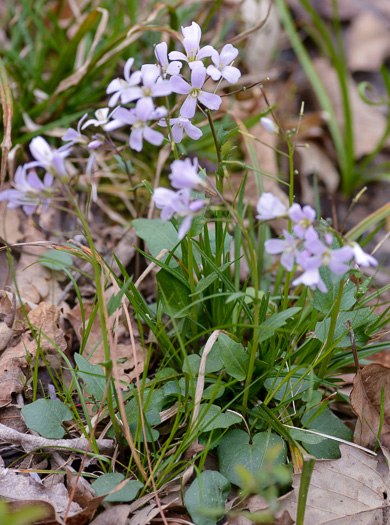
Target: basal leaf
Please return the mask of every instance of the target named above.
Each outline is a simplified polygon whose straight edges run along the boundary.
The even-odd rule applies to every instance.
[[[98,496],[101,496],[115,489],[125,478],[123,474],[119,473],[108,473],[106,474],[102,474],[97,480],[93,482],[92,486]],[[123,488],[107,496],[103,501],[116,502],[129,502],[135,499],[139,490],[143,487],[143,483],[137,480],[130,480]]]
[[[185,505],[195,525],[215,525],[217,521],[225,515],[225,501],[229,494],[230,490],[230,483],[223,475],[216,471],[207,470],[197,477],[188,489],[185,495]]]
[[[73,416],[69,409],[58,399],[49,400],[45,399],[40,399],[22,408],[22,413],[29,428],[36,431],[43,437],[51,439],[61,439],[66,432],[62,426],[62,422],[72,420]]]

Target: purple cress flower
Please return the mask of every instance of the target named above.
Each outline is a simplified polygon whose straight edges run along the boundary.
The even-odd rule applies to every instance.
[[[191,226],[191,222],[196,213],[201,210],[205,203],[203,200],[197,200],[191,201],[190,189],[186,188],[176,192],[166,188],[159,187],[155,189],[152,197],[157,208],[161,209],[161,219],[165,221],[170,220],[173,216],[175,214],[180,217],[184,217],[178,232],[178,239],[182,240],[188,232]]]
[[[286,206],[275,196],[271,193],[265,191],[260,197],[256,207],[258,214],[256,217],[257,219],[266,221],[273,219],[287,216],[288,211]]]
[[[68,145],[80,144],[84,144],[82,145],[88,144],[88,137],[82,134],[81,131],[81,127],[85,119],[87,118],[88,114],[86,113],[80,120],[78,123],[77,127],[77,131],[72,128],[68,128],[64,135],[61,139],[65,142],[69,142],[70,144]]]
[[[151,98],[142,98],[137,101],[136,107],[129,110],[120,107],[115,110],[113,120],[104,126],[105,131],[111,131],[127,125],[132,126],[129,140],[129,144],[131,148],[137,151],[141,151],[143,147],[143,139],[156,146],[160,146],[164,139],[164,135],[160,132],[150,128],[147,124],[150,120],[156,120],[166,115],[166,108],[159,108],[155,109]]]
[[[90,119],[85,122],[82,126],[81,128],[82,130],[90,126],[90,125],[94,125],[96,127],[100,126],[102,127],[106,124],[108,123],[110,117],[109,112],[109,108],[101,108],[95,112],[96,119]]]
[[[167,52],[168,48],[166,42],[161,42],[155,46],[155,55],[161,68],[161,74],[162,78],[166,78],[167,75],[173,76],[179,74],[183,64],[179,61],[175,61],[169,62],[168,60],[168,56]]]
[[[212,56],[214,49],[211,45],[207,45],[201,48],[200,49],[201,32],[201,28],[196,22],[192,22],[192,26],[182,27],[182,33],[184,37],[183,44],[186,54],[176,51],[169,52],[169,60],[178,60],[188,62],[191,69],[199,65],[203,65],[202,59]]]
[[[261,117],[260,119],[260,123],[266,131],[272,134],[277,134],[278,132],[278,127],[273,120],[267,117]]]
[[[171,77],[171,81],[172,91],[179,94],[188,95],[180,110],[180,115],[189,119],[193,117],[195,113],[196,107],[198,101],[211,110],[218,110],[222,101],[218,95],[206,92],[201,89],[202,88],[206,78],[206,68],[199,66],[193,68],[191,74],[191,85],[186,82],[183,78],[176,76]]]
[[[327,292],[327,288],[321,277],[319,270],[321,266],[322,262],[321,256],[311,256],[305,251],[297,254],[297,263],[303,268],[304,272],[297,278],[291,283],[295,286],[298,286],[299,284],[303,284],[314,290],[318,288],[321,292],[325,293]]]
[[[223,78],[233,85],[241,78],[241,73],[239,69],[230,65],[238,55],[238,50],[230,44],[226,44],[219,54],[218,51],[214,50],[211,56],[212,63],[214,64],[207,67],[207,73],[214,81],[218,81]]]
[[[314,209],[307,205],[302,208],[299,204],[295,203],[288,209],[288,216],[295,224],[292,229],[299,239],[304,239],[307,230],[312,224],[316,217],[316,213]]]
[[[45,176],[52,182],[53,174],[56,174],[61,177],[67,175],[64,159],[71,153],[71,145],[67,144],[58,149],[52,149],[45,139],[41,136],[37,136],[30,142],[30,150],[31,154],[36,160],[28,163],[25,165],[26,169],[37,167],[45,168],[47,172]]]
[[[363,251],[363,250],[358,243],[354,242],[350,244],[350,245],[356,264],[361,265],[359,266],[367,267],[371,265],[376,266],[378,265],[378,262],[376,258],[369,254]]]
[[[134,93],[133,88],[139,85],[141,81],[141,71],[136,71],[132,74],[130,74],[131,66],[132,68],[134,62],[134,58],[129,58],[126,62],[124,69],[124,79],[117,78],[111,81],[107,88],[106,93],[109,94],[113,93],[113,94],[108,103],[109,107],[116,106],[119,100],[124,104],[129,103],[136,98],[132,98]]]
[[[179,143],[182,141],[184,130],[188,136],[194,140],[198,140],[203,134],[201,130],[191,123],[190,119],[180,116],[177,118],[173,118],[169,119],[169,123],[172,127],[171,128],[172,138],[175,143]],[[167,127],[166,121],[162,120],[159,123],[160,126]]]
[[[265,248],[266,252],[273,255],[276,254],[281,254],[281,263],[286,270],[290,272],[293,270],[295,263],[295,259],[298,253],[297,248],[297,239],[292,236],[287,230],[283,230],[284,239],[270,239],[265,242]]]
[[[27,165],[23,165],[18,167],[15,173],[14,182],[14,188],[0,192],[0,201],[8,201],[7,208],[15,208],[22,206],[24,212],[28,215],[33,214],[39,205],[43,203],[43,209],[47,209],[50,201],[49,192],[48,190],[53,181],[53,177],[48,173],[46,173],[43,183],[35,171],[30,171],[27,175],[26,168]]]
[[[192,164],[190,159],[186,158],[185,160],[176,160],[171,163],[171,173],[169,177],[172,187],[179,189],[193,189],[204,186],[207,186],[206,182],[199,176],[198,171],[198,161],[195,157],[193,164]]]

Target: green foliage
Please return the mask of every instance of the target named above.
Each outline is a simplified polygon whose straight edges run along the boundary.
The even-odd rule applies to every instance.
[[[230,491],[230,483],[223,475],[216,471],[207,470],[198,475],[186,492],[185,497],[185,505],[195,525],[215,525],[217,521],[225,515],[225,501]]]
[[[102,371],[102,368],[98,365],[93,365],[89,363],[89,361],[79,354],[75,352],[74,356],[75,362],[78,368],[77,376],[84,382],[87,393],[98,401],[102,402],[106,386],[106,378]]]
[[[135,499],[139,491],[143,487],[143,483],[137,480],[129,480],[124,487],[109,495],[103,501],[112,502],[129,502]],[[116,488],[126,477],[120,473],[108,473],[100,475],[98,479],[92,483],[93,488],[98,496],[101,496],[110,492]]]
[[[25,505],[24,508],[20,508],[17,510],[13,510],[10,508],[12,504],[5,501],[0,501],[0,523],[8,525],[31,525],[36,523],[42,519],[47,517],[50,512],[48,508],[38,505]]]
[[[73,416],[69,409],[58,399],[49,400],[45,399],[40,399],[28,405],[27,405],[22,408],[22,413],[29,428],[36,431],[43,437],[51,439],[60,439],[66,434],[61,422],[72,420]]]

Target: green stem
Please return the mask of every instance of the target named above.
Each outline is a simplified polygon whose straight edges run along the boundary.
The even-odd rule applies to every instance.
[[[331,315],[331,320],[328,335],[325,346],[324,351],[324,358],[321,365],[318,375],[319,378],[323,378],[326,372],[330,362],[334,350],[328,350],[332,347],[338,316],[339,312],[344,289],[344,277],[340,282],[338,293]]]

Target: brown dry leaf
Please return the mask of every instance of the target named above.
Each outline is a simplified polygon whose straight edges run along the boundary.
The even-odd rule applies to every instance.
[[[354,436],[354,441],[359,444],[365,447],[369,447],[375,444],[379,432],[380,424],[380,414],[381,392],[384,387],[384,420],[380,440],[383,446],[390,448],[390,368],[384,366],[376,363],[365,366],[361,371],[359,369],[353,381],[353,388],[350,395],[350,401],[353,409],[358,416]]]
[[[351,71],[378,71],[384,62],[390,55],[390,33],[386,23],[383,18],[369,11],[361,11],[352,21],[347,33],[347,60],[348,66]]]
[[[106,510],[97,517],[90,525],[126,525],[129,512],[129,505],[120,504],[122,505],[117,505],[110,508]]]
[[[349,75],[348,80],[348,87],[349,97],[353,119],[353,129],[354,137],[355,157],[359,158],[373,151],[381,138],[386,128],[386,118],[378,108],[370,106],[363,101],[360,96],[355,82]],[[343,130],[344,124],[344,113],[342,97],[336,72],[327,59],[323,58],[317,58],[313,60],[313,64],[318,74],[322,81],[332,103],[339,125]]]
[[[390,508],[388,495],[390,494],[390,476],[387,466],[385,472],[383,467],[384,459],[379,457],[375,458],[352,446],[340,444],[341,459],[332,460],[318,460],[314,467],[308,492],[304,525],[350,525],[389,524]],[[300,480],[300,474],[293,474],[293,491],[280,499],[282,507],[281,516],[286,510],[295,521],[296,517]],[[388,462],[389,453],[384,450]],[[276,523],[280,523],[277,519]]]
[[[37,352],[37,342],[32,337],[31,331],[26,331],[19,342],[14,346],[7,348],[0,357],[0,407],[7,405],[12,399],[12,394],[22,392],[25,382],[25,377],[23,371],[29,366],[26,359],[27,351],[31,358],[34,358]],[[33,310],[27,315],[30,321],[40,332],[39,342],[41,350],[45,352],[47,359],[55,369],[60,367],[60,358],[57,351],[57,347],[64,351],[67,347],[63,332],[59,325],[60,308],[47,303],[42,303]],[[53,341],[54,345],[49,340]]]

